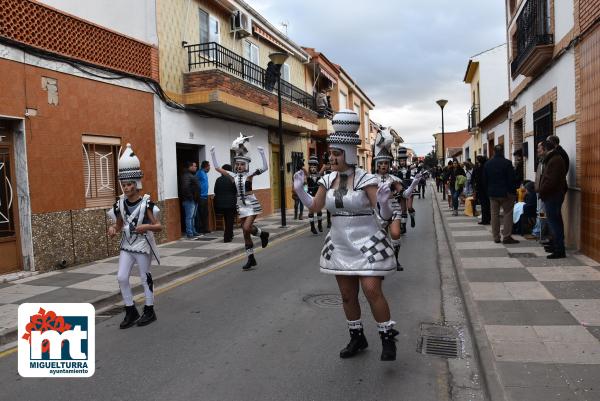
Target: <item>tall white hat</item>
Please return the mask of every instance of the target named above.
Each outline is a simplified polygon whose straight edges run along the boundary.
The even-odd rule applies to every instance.
[[[378,131],[375,139],[374,148],[374,155],[373,159],[375,163],[385,160],[390,162],[393,158],[391,151],[391,146],[393,142],[393,138],[388,128],[383,128]]]
[[[358,162],[357,151],[357,147],[361,142],[360,138],[357,132],[360,126],[360,117],[353,110],[344,109],[336,113],[333,117],[332,122],[334,133],[330,134],[327,140],[329,147],[339,149],[344,151],[346,164],[351,165],[356,165]]]
[[[247,163],[251,163],[251,159],[249,156],[249,152],[245,144],[249,143],[249,139],[253,137],[251,136],[245,137],[240,131],[240,136],[233,141],[231,148],[235,153],[234,157],[234,161],[243,161]]]
[[[126,147],[118,161],[118,178],[120,181],[129,182],[134,181],[138,189],[142,189],[142,184],[141,180],[143,176],[143,173],[140,167],[140,161],[136,154],[132,150],[131,144],[127,143]]]

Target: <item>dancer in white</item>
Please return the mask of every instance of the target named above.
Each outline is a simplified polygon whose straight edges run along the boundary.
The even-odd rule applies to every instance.
[[[382,342],[381,361],[395,361],[396,353],[395,337],[398,333],[393,327],[395,322],[391,320],[389,307],[382,290],[382,277],[396,271],[396,264],[390,238],[375,213],[380,213],[382,219],[389,220],[393,214],[388,204],[391,194],[389,185],[383,185],[378,188],[378,181],[376,177],[357,167],[357,151],[356,146],[362,142],[356,133],[360,125],[360,119],[354,111],[342,110],[333,117],[334,134],[329,136],[329,159],[333,171],[319,180],[319,189],[314,197],[304,191],[303,187],[305,178],[302,170],[294,174],[294,189],[303,203],[312,213],[320,211],[324,205],[332,214],[332,226],[326,237],[320,260],[320,269],[323,273],[335,275],[340,291],[351,337],[349,344],[340,353],[340,358],[350,358],[369,346],[363,331],[358,293],[360,286],[368,300],[379,331]]]
[[[126,144],[126,148],[118,162],[118,179],[120,180],[123,192],[108,214],[113,223],[108,229],[108,235],[113,238],[118,232],[122,232],[120,247],[119,266],[117,278],[125,304],[125,317],[120,326],[121,330],[130,327],[137,323],[138,326],[144,326],[151,323],[157,319],[154,309],[153,280],[150,271],[152,256],[160,263],[158,250],[152,233],[163,230],[159,218],[159,210],[151,200],[149,195],[140,196],[139,192],[142,188],[141,180],[143,176],[139,160],[133,151],[130,144]],[[145,305],[141,318],[134,302],[129,279],[134,263],[138,268],[139,276],[144,289],[145,299]]]
[[[318,169],[319,162],[316,156],[311,156],[308,161],[309,167],[309,174],[307,178],[306,177],[308,193],[312,196],[315,196],[318,190],[319,186],[319,181],[322,176],[319,172]],[[309,212],[308,216],[312,233],[316,235],[323,231],[322,224],[322,212],[320,209],[316,214],[312,212]],[[315,221],[317,223],[318,233],[315,227]]]
[[[399,147],[398,151],[399,159],[399,166],[397,174],[401,181],[404,191],[410,187],[413,181],[413,170],[407,163],[408,154],[406,147]],[[406,222],[408,215],[410,215],[411,225],[414,228],[416,224],[415,219],[415,210],[413,207],[413,194],[411,193],[410,195],[401,199],[400,204],[402,209],[401,220],[401,232],[402,234],[406,233]]]
[[[259,175],[268,170],[268,165],[263,147],[257,147],[263,163],[262,169],[257,169],[251,173],[249,171],[249,164],[252,160],[248,155],[248,150],[245,144],[249,142],[250,137],[245,137],[240,132],[240,136],[233,141],[231,149],[235,151],[234,162],[234,172],[227,171],[219,167],[216,157],[214,146],[210,149],[213,165],[219,173],[229,176],[236,185],[237,189],[237,209],[241,222],[245,243],[247,258],[247,262],[241,269],[248,270],[257,265],[254,255],[252,236],[260,237],[262,249],[268,245],[269,237],[269,233],[258,228],[254,223],[257,215],[262,212],[262,208],[259,202],[252,193],[252,180],[254,176]]]
[[[407,197],[412,196],[412,192],[418,184],[420,177],[414,179],[410,186],[405,190],[401,190],[401,180],[397,177],[390,174],[390,164],[393,159],[391,151],[391,146],[393,142],[393,137],[388,129],[382,128],[377,133],[374,145],[374,156],[373,158],[376,170],[376,177],[378,178],[380,185],[389,185],[392,191],[393,195],[389,201],[393,214],[392,219],[383,226],[387,227],[392,239],[393,248],[397,264],[397,270],[403,270],[399,260],[399,253],[401,244],[399,239],[402,231],[401,223],[403,220],[402,214],[401,201]]]

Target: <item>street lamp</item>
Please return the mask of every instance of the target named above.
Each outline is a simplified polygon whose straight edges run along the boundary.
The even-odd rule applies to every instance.
[[[440,106],[442,115],[442,130],[441,134],[442,140],[442,168],[444,167],[445,163],[445,157],[444,136],[444,108],[448,101],[444,99],[440,99],[435,102]],[[443,195],[443,200],[447,199],[446,198],[446,192],[444,188]]]
[[[272,63],[277,66],[277,77],[278,111],[278,132],[279,146],[280,192],[281,220],[281,226],[286,228],[286,209],[285,186],[285,172],[284,170],[285,164],[282,125],[282,109],[281,86],[281,68],[287,59],[289,54],[282,52],[269,53],[269,57]]]

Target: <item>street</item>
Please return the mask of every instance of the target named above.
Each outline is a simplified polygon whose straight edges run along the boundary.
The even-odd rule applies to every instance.
[[[440,283],[431,196],[416,200],[417,226],[404,237],[401,253],[405,270],[385,279],[384,290],[399,331],[397,361],[380,362],[381,343],[367,303],[362,294],[363,317],[369,348],[355,358],[343,360],[337,355],[349,339],[334,277],[319,273],[318,259],[325,233],[315,237],[306,230],[288,240],[277,242],[257,254],[258,268],[247,272],[240,271],[240,260],[166,291],[157,290],[156,306],[158,321],[150,326],[118,330],[121,313],[106,320],[98,319],[96,335],[96,374],[90,379],[24,379],[17,374],[17,353],[0,358],[3,400],[46,400],[50,399],[113,400],[192,400],[444,400],[449,399],[447,362],[443,359],[416,353],[420,323],[441,321]]]

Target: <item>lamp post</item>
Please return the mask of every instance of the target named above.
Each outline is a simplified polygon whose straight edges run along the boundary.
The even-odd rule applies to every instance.
[[[279,150],[279,166],[280,198],[281,220],[281,226],[286,228],[286,209],[285,186],[285,165],[284,150],[282,126],[282,109],[281,86],[281,68],[288,57],[288,54],[283,52],[270,53],[269,57],[273,64],[277,66],[277,85],[278,107],[278,128]]]
[[[435,102],[440,106],[442,115],[442,128],[441,137],[442,141],[441,145],[442,149],[442,169],[444,166],[446,157],[445,157],[444,136],[444,108],[448,101],[444,99],[440,99]],[[443,195],[443,200],[447,199],[446,198],[446,192],[444,188]]]

